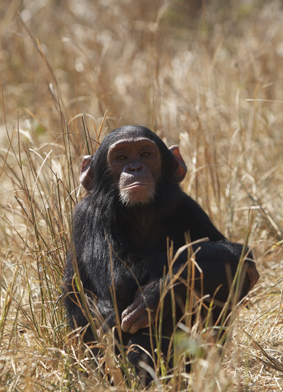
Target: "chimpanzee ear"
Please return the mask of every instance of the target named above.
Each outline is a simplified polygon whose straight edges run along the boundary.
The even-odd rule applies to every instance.
[[[83,160],[80,173],[80,177],[79,178],[81,183],[86,190],[89,191],[92,189],[93,181],[91,170],[91,163],[92,157],[91,155],[87,155],[83,157]]]
[[[179,149],[180,148],[176,145],[169,147],[169,149],[172,153],[174,156],[176,164],[175,175],[176,182],[179,183],[185,178],[187,172],[187,168],[185,163],[180,153]]]

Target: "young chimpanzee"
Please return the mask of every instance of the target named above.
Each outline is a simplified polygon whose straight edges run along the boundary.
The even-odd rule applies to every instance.
[[[117,325],[117,320],[121,320],[121,328],[123,332],[123,344],[129,347],[133,344],[153,353],[149,335],[149,321],[154,322],[163,285],[170,283],[168,273],[168,243],[173,243],[174,253],[186,243],[186,238],[193,242],[208,237],[209,240],[194,244],[191,251],[196,252],[195,259],[203,274],[202,279],[196,267],[194,283],[188,276],[188,250],[182,252],[173,265],[174,292],[176,301],[176,321],[183,316],[188,290],[186,283],[193,284],[198,297],[205,296],[213,301],[213,317],[215,322],[229,295],[231,282],[236,272],[243,249],[242,245],[228,242],[212,223],[207,215],[195,201],[181,190],[179,183],[185,178],[186,166],[176,145],[168,149],[158,136],[143,126],[123,126],[113,131],[105,137],[94,156],[86,156],[82,166],[80,180],[88,192],[87,196],[77,205],[73,219],[73,239],[75,252],[70,250],[67,260],[64,282],[65,292],[65,302],[69,322],[72,327],[85,327],[88,323],[80,303],[80,297],[75,291],[73,263],[77,263],[79,272],[92,317],[97,320],[100,314],[103,321],[102,329]],[[162,318],[162,352],[167,356],[169,338],[173,331],[172,312],[172,296],[170,291],[164,298]],[[241,300],[257,282],[259,276],[250,252],[242,270],[242,282],[237,300]],[[129,360],[137,367],[143,351],[139,347],[128,353]],[[88,326],[84,334],[84,341],[89,342],[95,340],[92,331]],[[152,315],[149,319],[149,308]]]

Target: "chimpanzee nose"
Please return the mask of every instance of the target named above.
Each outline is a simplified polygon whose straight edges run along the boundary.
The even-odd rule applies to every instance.
[[[140,172],[142,169],[142,165],[138,163],[132,163],[134,164],[130,164],[128,167],[128,171],[131,172]]]

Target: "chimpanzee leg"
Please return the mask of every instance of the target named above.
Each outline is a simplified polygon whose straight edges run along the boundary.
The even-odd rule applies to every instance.
[[[131,336],[129,340],[127,346],[128,350],[128,359],[135,367],[137,371],[137,374],[141,375],[144,374],[142,378],[146,386],[152,381],[152,377],[142,366],[141,361],[145,363],[149,366],[155,371],[154,365],[157,361],[157,354],[156,350],[157,346],[156,337],[153,331],[148,328],[140,330]],[[164,337],[165,331],[162,331],[161,344],[161,351],[164,357],[166,358],[168,354],[169,346],[171,335],[165,336]],[[172,359],[169,354],[169,368],[173,366]],[[150,332],[153,335],[150,338]]]

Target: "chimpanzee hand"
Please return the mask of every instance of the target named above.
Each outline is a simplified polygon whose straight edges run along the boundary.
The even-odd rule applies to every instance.
[[[159,281],[155,281],[141,287],[136,293],[133,303],[125,309],[122,313],[122,318],[121,327],[122,331],[126,332],[130,332],[132,334],[136,333],[140,329],[148,327],[150,322],[148,312],[150,311],[151,316],[150,318],[152,323],[155,318],[160,296],[159,291]]]
[[[255,285],[259,279],[260,276],[259,275],[258,271],[257,271],[255,263],[253,261],[249,261],[248,265],[247,272],[249,279],[250,283],[249,290],[253,290],[252,289]]]

